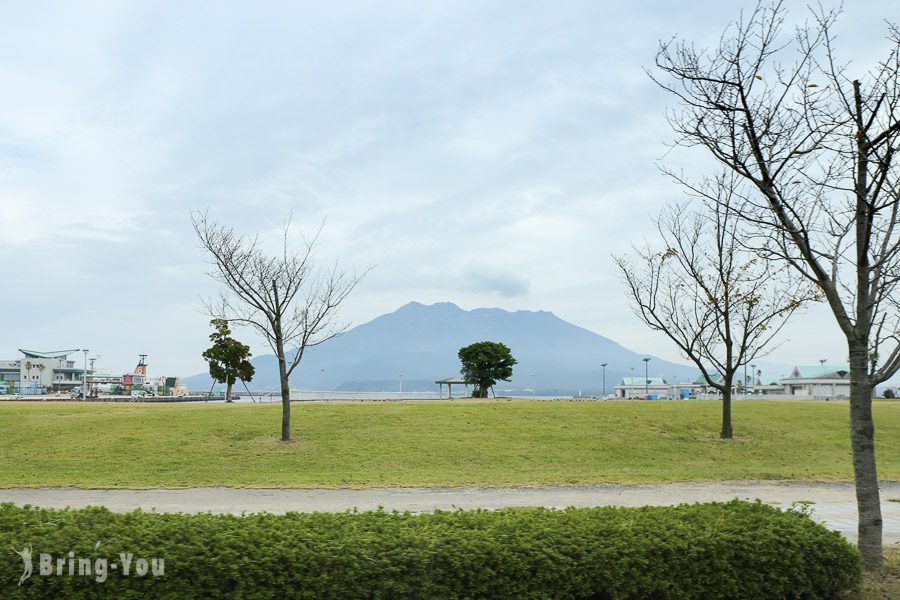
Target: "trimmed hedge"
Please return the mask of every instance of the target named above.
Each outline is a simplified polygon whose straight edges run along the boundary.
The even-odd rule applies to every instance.
[[[762,503],[732,502],[669,507],[505,510],[442,512],[420,514],[377,512],[258,514],[241,516],[198,514],[113,513],[103,508],[56,510],[0,504],[0,598],[382,598],[503,598],[604,599],[644,598],[701,599],[830,598],[861,583],[861,570],[858,552],[837,533],[817,524],[800,511],[783,512]],[[109,567],[107,580],[98,583],[95,576],[77,576],[77,558],[108,558],[110,566],[123,551],[134,554],[128,577]],[[133,571],[138,558],[164,558],[164,575],[137,577]],[[40,553],[64,559],[63,575],[39,575]],[[24,561],[12,551],[33,546],[33,575],[19,587]],[[67,576],[69,550],[74,552],[75,576]]]

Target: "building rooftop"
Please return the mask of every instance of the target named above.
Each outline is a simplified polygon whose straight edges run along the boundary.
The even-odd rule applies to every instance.
[[[665,385],[666,381],[661,377],[623,377],[621,385],[628,386],[660,385]]]
[[[713,382],[719,384],[723,379],[723,374],[715,372],[717,373],[710,373],[710,377]],[[694,384],[701,385],[706,385],[707,383],[705,378],[701,373],[693,382]]]
[[[66,358],[68,355],[80,351],[77,349],[48,352],[42,352],[23,349],[19,349],[25,356],[25,358]]]
[[[796,366],[788,379],[843,379],[849,377],[849,366],[845,365],[818,365],[814,366]]]

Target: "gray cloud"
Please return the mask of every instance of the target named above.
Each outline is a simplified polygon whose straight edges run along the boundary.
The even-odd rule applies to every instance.
[[[466,266],[461,275],[459,282],[459,287],[466,290],[488,294],[496,294],[505,298],[515,298],[527,295],[531,286],[530,281],[525,277],[519,274],[494,267],[481,264],[471,264]]]
[[[15,355],[17,346],[99,348],[108,367],[130,368],[133,354],[147,352],[161,372],[188,374],[205,368],[199,355],[207,341],[207,321],[197,313],[198,297],[214,291],[188,223],[191,208],[204,207],[245,231],[275,232],[292,209],[297,225],[307,232],[328,216],[318,255],[357,268],[378,265],[346,305],[345,318],[358,324],[413,299],[550,311],[630,346],[668,358],[677,358],[666,342],[641,327],[629,314],[608,256],[647,234],[649,217],[676,191],[654,168],[670,135],[662,114],[669,100],[641,71],[653,61],[657,40],[676,33],[714,44],[723,24],[736,16],[737,7],[712,0],[688,5],[658,1],[623,6],[589,0],[560,3],[447,2],[220,3],[214,11],[199,3],[150,2],[110,5],[7,3],[0,12],[0,210],[0,252],[13,293],[0,294],[0,312],[23,317],[6,321],[0,341],[0,358]],[[849,55],[868,59],[879,39],[858,32],[881,31],[881,18],[895,13],[891,3],[872,0],[848,7],[840,39]],[[800,357],[817,350],[793,342],[782,347],[785,356]],[[678,154],[667,159],[692,167],[694,157]],[[841,351],[839,336],[817,341]]]

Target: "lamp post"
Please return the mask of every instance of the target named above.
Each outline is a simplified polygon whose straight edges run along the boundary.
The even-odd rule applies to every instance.
[[[755,389],[756,381],[756,366],[755,364],[751,364],[751,378],[752,388]]]
[[[535,391],[536,380],[535,377],[536,377],[534,373],[532,373],[532,398],[534,401],[536,392]]]
[[[403,384],[402,386],[403,380],[403,376],[401,373],[399,376],[399,392],[402,397],[403,389]]]
[[[87,399],[87,384],[88,386],[87,375],[88,370],[87,367],[87,357],[90,349],[83,349],[84,359],[84,371],[83,375],[82,396],[82,400]]]
[[[643,359],[645,366],[645,400],[649,400],[649,385],[648,368],[648,364],[651,358],[647,357]]]
[[[746,394],[747,382],[747,378],[746,369],[747,365],[746,363],[743,365],[744,369],[744,374],[742,386],[742,391],[745,395]]]
[[[605,370],[608,364],[609,363],[603,363],[601,364],[603,376],[602,378],[603,380],[603,396],[605,399],[606,393],[606,385]]]

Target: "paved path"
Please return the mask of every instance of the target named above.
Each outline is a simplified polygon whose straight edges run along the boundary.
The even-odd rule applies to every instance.
[[[543,506],[554,507],[616,505],[626,506],[657,505],[729,500],[734,498],[757,499],[786,508],[797,502],[812,501],[813,517],[852,540],[856,539],[856,509],[853,485],[840,483],[705,482],[701,483],[675,483],[631,486],[619,485],[472,488],[464,487],[438,488],[302,489],[199,488],[139,490],[90,490],[71,488],[26,488],[0,489],[0,501],[48,507],[82,507],[92,505],[103,505],[115,511],[143,510],[165,512],[210,512],[219,513],[313,511],[335,512],[350,509],[373,510],[381,506],[387,509],[419,512],[429,510]],[[900,482],[881,482],[885,543],[900,543]]]

